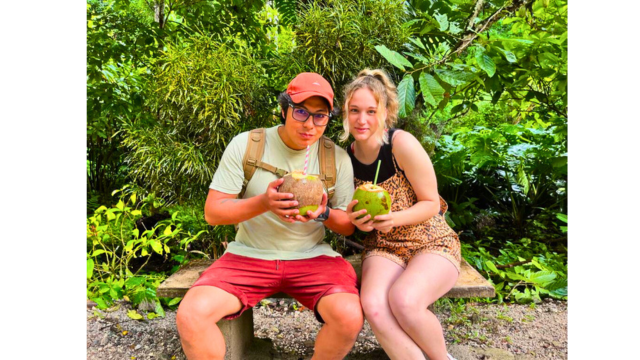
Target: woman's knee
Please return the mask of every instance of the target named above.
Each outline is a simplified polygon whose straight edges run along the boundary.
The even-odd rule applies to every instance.
[[[395,286],[390,289],[388,301],[390,308],[394,316],[399,320],[411,319],[418,312],[423,309],[426,309],[428,305],[428,297],[410,290],[410,289]]]
[[[385,318],[389,315],[389,306],[386,294],[379,294],[375,295],[363,296],[361,299],[362,307],[366,318],[370,325],[375,326],[383,322]]]

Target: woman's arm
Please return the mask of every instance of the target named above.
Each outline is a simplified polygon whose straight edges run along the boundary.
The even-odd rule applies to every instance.
[[[381,231],[388,230],[394,226],[400,226],[416,224],[424,221],[432,217],[438,213],[440,208],[439,195],[437,189],[437,181],[433,166],[427,153],[417,139],[409,133],[401,130],[394,132],[393,140],[393,152],[399,166],[404,172],[412,187],[417,196],[418,202],[409,208],[399,212],[376,216],[375,220],[381,220],[381,222],[375,223],[374,227]]]

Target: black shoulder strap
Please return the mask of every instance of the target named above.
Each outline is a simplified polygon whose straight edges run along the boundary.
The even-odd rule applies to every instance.
[[[393,152],[393,136],[394,132],[398,129],[394,128],[390,128],[388,134],[388,138],[391,156],[393,160],[394,165],[396,169],[396,171],[401,171],[403,174],[404,172],[399,166]]]

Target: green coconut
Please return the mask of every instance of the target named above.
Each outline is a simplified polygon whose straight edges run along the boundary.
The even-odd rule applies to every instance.
[[[301,170],[296,170],[284,176],[284,181],[279,188],[279,192],[284,193],[292,193],[294,196],[294,200],[298,201],[298,208],[300,215],[306,215],[308,210],[309,211],[315,212],[318,208],[322,201],[323,189],[324,189],[323,184],[318,175],[303,174]]]
[[[391,199],[389,193],[382,187],[370,183],[366,183],[359,186],[354,193],[353,198],[354,200],[358,200],[358,202],[353,208],[353,212],[356,212],[362,209],[367,209],[367,214],[371,214],[371,219],[378,215],[384,215],[389,213],[391,208]],[[360,218],[366,215],[366,214],[359,217]]]

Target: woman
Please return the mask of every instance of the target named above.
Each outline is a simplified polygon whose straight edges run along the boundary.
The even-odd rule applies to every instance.
[[[391,213],[385,215],[357,217],[367,213],[365,209],[352,212],[357,200],[352,201],[347,209],[350,221],[362,231],[369,232],[364,242],[361,300],[365,316],[381,345],[391,359],[424,359],[423,351],[431,360],[454,359],[447,353],[441,325],[436,317],[427,307],[449,291],[457,280],[460,264],[460,244],[457,235],[447,224],[443,216],[447,208],[446,202],[438,195],[436,178],[432,164],[427,154],[415,137],[405,131],[393,129],[398,109],[396,88],[383,71],[366,69],[360,72],[355,80],[345,87],[345,97],[342,142],[351,134],[355,140],[347,149],[353,165],[355,186],[374,181],[379,159],[381,163],[376,184],[388,191],[392,199]]]

